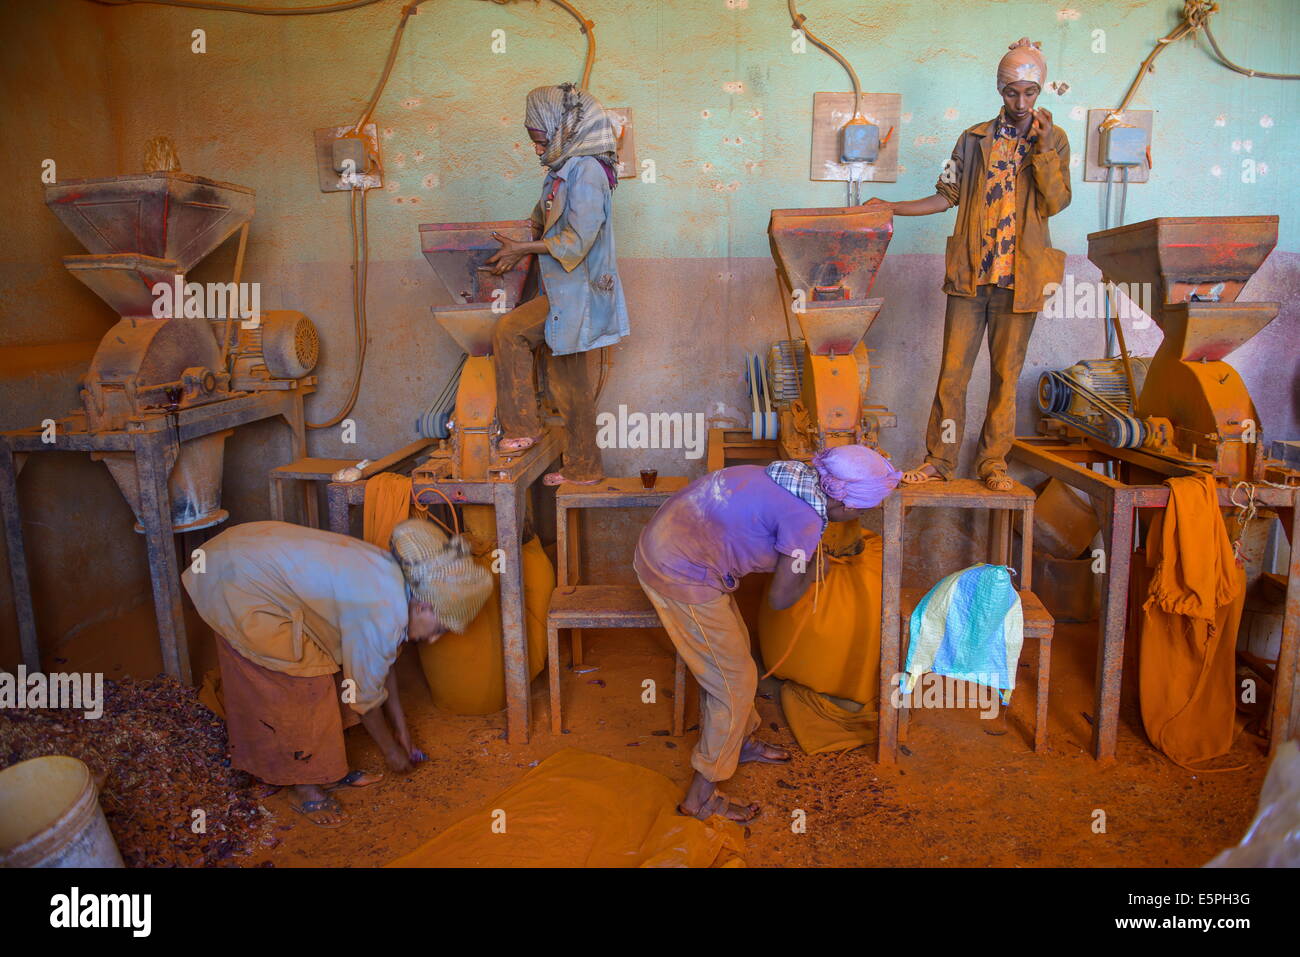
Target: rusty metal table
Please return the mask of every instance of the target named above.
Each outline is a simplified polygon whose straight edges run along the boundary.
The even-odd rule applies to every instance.
[[[531,721],[523,581],[522,535],[525,493],[562,455],[562,443],[554,429],[548,429],[539,443],[528,450],[510,456],[507,462],[490,466],[488,480],[462,480],[449,477],[424,481],[417,470],[412,483],[412,498],[430,505],[443,501],[435,495],[420,499],[421,493],[437,489],[455,505],[492,505],[496,521],[497,547],[504,551],[500,583],[500,602],[507,709],[507,730],[509,743],[528,743]],[[330,529],[341,534],[350,534],[350,508],[364,504],[365,482],[331,483],[326,487]]]
[[[173,537],[168,478],[182,442],[281,415],[292,432],[292,458],[302,458],[306,452],[304,396],[313,391],[310,385],[298,388],[251,393],[170,413],[147,414],[130,421],[127,431],[65,431],[56,427],[53,443],[43,441],[41,428],[0,432],[0,516],[3,520],[23,661],[29,669],[40,669],[40,656],[17,495],[17,477],[28,454],[41,451],[126,452],[133,455],[140,496],[140,520],[145,536],[162,659],[166,673],[187,685],[193,683],[183,614],[180,569]]]
[[[1014,441],[1009,457],[1081,491],[1101,506],[1105,555],[1105,587],[1097,659],[1092,751],[1097,760],[1113,759],[1116,751],[1120,697],[1126,631],[1130,571],[1134,540],[1136,508],[1165,508],[1170,490],[1165,484],[1139,485],[1124,483],[1085,466],[1114,459],[1104,448],[1055,438],[1021,437]],[[1255,504],[1281,509],[1284,523],[1288,517],[1291,548],[1283,628],[1270,723],[1273,748],[1300,732],[1300,683],[1296,680],[1300,662],[1300,508],[1296,508],[1299,490],[1255,485]],[[1231,489],[1219,488],[1220,506],[1232,506]]]

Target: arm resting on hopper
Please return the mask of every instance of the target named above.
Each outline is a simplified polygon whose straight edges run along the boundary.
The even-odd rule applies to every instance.
[[[910,216],[927,215],[945,211],[951,207],[948,199],[941,194],[936,193],[930,196],[919,199],[893,202],[873,197],[867,201],[866,206],[881,205],[889,208],[893,215]]]

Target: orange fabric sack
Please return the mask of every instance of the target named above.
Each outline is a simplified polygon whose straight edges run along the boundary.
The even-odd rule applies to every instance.
[[[418,648],[421,664],[435,705],[458,714],[486,714],[502,710],[506,704],[499,583],[500,575],[493,575],[493,592],[482,610],[463,634],[448,632],[432,643],[421,643]],[[546,622],[550,600],[556,581],[555,569],[536,536],[524,543],[522,550],[525,624],[529,679],[535,678],[545,666],[546,644]],[[493,561],[492,552],[475,557],[476,562],[490,569]]]
[[[1152,743],[1175,762],[1185,766],[1218,757],[1230,751],[1235,735],[1235,653],[1237,633],[1245,597],[1245,573],[1236,562],[1220,510],[1212,476],[1169,478],[1170,500],[1164,512],[1153,519],[1147,542],[1147,564],[1152,568],[1149,592],[1143,608],[1139,662],[1140,707],[1144,726]]]
[[[861,531],[862,550],[858,555],[836,556],[831,541],[824,542],[832,552],[825,554],[824,578],[819,585],[815,582],[795,604],[786,609],[774,610],[764,597],[759,613],[758,630],[764,670],[782,662],[773,675],[798,683],[817,692],[866,704],[879,700],[880,603],[882,540],[870,531]],[[780,660],[797,636],[797,642],[784,661]]]

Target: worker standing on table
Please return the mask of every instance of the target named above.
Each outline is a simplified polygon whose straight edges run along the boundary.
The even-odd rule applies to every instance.
[[[490,573],[475,563],[463,538],[450,538],[431,522],[411,518],[393,528],[389,552],[348,536],[282,522],[257,522],[234,526],[204,544],[202,565],[193,565],[181,576],[200,616],[215,630],[232,764],[272,786],[293,786],[293,808],[318,825],[337,828],[347,819],[340,803],[325,791],[343,786],[365,787],[382,776],[349,770],[342,730],[360,720],[394,772],[405,773],[424,757],[412,740],[399,699],[394,664],[403,641],[433,642],[447,631],[464,631],[493,589]]]
[[[546,485],[597,483],[604,474],[596,438],[594,390],[589,380],[587,352],[615,344],[629,333],[629,321],[616,263],[612,219],[612,192],[617,184],[617,132],[601,104],[587,92],[569,83],[533,89],[526,98],[525,126],[542,165],[548,168],[539,202],[532,213],[536,241],[519,243],[494,233],[503,247],[487,261],[498,275],[510,270],[526,255],[537,254],[542,294],[507,313],[496,327],[494,341],[502,451],[521,451],[539,442],[542,432],[534,382],[532,350],[545,342],[550,352],[548,366],[549,388],[564,419],[567,437],[562,470],[543,477]]]
[[[729,467],[704,475],[667,500],[643,530],[634,555],[634,570],[674,645],[701,687],[701,734],[690,760],[695,772],[678,812],[706,819],[715,813],[734,821],[745,822],[757,815],[759,805],[730,802],[715,786],[733,775],[739,762],[786,763],[790,752],[752,737],[761,722],[753,703],[759,680],[747,629],[732,593],[746,573],[774,572],[767,599],[775,610],[791,607],[814,580],[815,554],[828,521],[852,521],[881,502],[898,483],[900,475],[878,452],[853,444],[818,452],[810,465],[796,461]]]
[[[1065,209],[1071,201],[1069,142],[1048,111],[1034,107],[1045,82],[1046,64],[1037,44],[1021,37],[1000,60],[995,81],[1004,103],[996,119],[975,125],[962,133],[930,197],[896,203],[873,197],[866,205],[890,210],[895,216],[929,215],[958,206],[955,228],[946,248],[944,291],[947,297],[941,368],[926,435],[927,455],[922,466],[904,473],[904,484],[953,479],[964,430],[967,385],[987,329],[990,360],[990,394],[977,454],[976,473],[991,491],[1011,490],[1006,464],[1015,429],[1017,386],[1037,312],[1043,307],[1045,287],[1063,279],[1065,253],[1052,247],[1047,219]]]

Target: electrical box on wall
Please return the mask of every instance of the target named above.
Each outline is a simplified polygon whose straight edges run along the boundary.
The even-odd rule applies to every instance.
[[[862,93],[855,116],[855,95],[851,92],[820,92],[815,94],[810,165],[810,179],[817,181],[895,182],[899,178],[898,151],[901,102],[901,94]]]
[[[634,134],[632,120],[632,112],[631,108],[607,107],[606,111],[614,125],[617,138],[617,174],[620,179],[637,177],[640,172],[636,159]]]
[[[855,117],[840,129],[840,154],[839,159],[841,163],[862,163],[875,164],[878,159],[880,144],[880,127],[861,117]]]
[[[1113,112],[1107,109],[1096,109],[1088,111],[1084,177],[1084,182],[1105,182],[1109,176],[1111,182],[1143,183],[1148,181],[1150,169],[1150,146],[1152,141],[1153,111],[1126,111],[1118,115],[1119,123],[1107,129],[1102,129],[1102,124]]]
[[[358,188],[371,189],[383,186],[376,124],[370,122],[359,131],[352,125],[318,129],[314,133],[320,191],[346,191]]]

